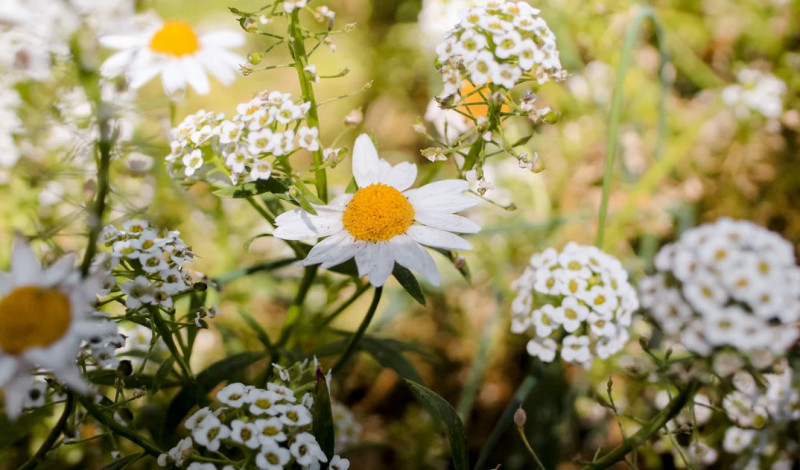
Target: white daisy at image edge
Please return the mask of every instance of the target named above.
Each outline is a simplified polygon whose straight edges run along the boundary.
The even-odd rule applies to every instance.
[[[239,66],[247,61],[244,58],[227,50],[244,45],[245,40],[242,34],[234,31],[215,31],[198,36],[189,24],[176,20],[162,22],[140,34],[130,35],[108,35],[100,38],[100,43],[105,47],[120,51],[111,55],[101,66],[101,74],[108,79],[125,75],[130,86],[136,90],[160,74],[165,92],[169,95],[184,89],[188,83],[198,94],[208,94],[210,86],[206,71],[224,85],[228,85],[234,81],[239,72]]]
[[[86,393],[88,387],[76,363],[82,340],[95,334],[100,323],[90,317],[101,282],[91,277],[84,280],[74,266],[76,258],[72,255],[63,258],[48,268],[43,269],[35,253],[27,243],[17,238],[12,255],[10,273],[0,272],[0,343],[0,386],[3,390],[6,413],[13,420],[21,413],[27,393],[33,382],[32,373],[40,369],[52,371],[56,378],[62,381],[71,389]]]
[[[416,189],[409,189],[416,179],[417,166],[406,161],[394,166],[379,157],[375,146],[367,135],[363,134],[356,139],[353,152],[353,175],[359,189],[353,194],[344,194],[335,198],[327,205],[314,207],[316,216],[298,208],[284,213],[276,217],[276,228],[273,234],[276,238],[311,242],[322,237],[328,237],[315,245],[301,263],[306,266],[320,263],[325,270],[355,257],[359,276],[368,276],[371,284],[376,287],[382,286],[391,274],[395,263],[418,272],[434,285],[439,285],[440,277],[435,261],[421,245],[450,250],[470,250],[471,244],[454,233],[476,233],[481,229],[477,223],[454,213],[476,206],[479,200],[468,193],[469,184],[462,180],[444,180],[431,183]]]

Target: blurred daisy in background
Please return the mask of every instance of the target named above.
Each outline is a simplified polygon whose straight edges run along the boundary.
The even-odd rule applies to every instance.
[[[324,206],[315,206],[316,216],[298,208],[277,216],[274,236],[281,239],[309,241],[322,237],[329,237],[314,246],[302,263],[306,265],[320,264],[327,269],[355,257],[359,276],[369,276],[370,283],[376,287],[382,286],[392,272],[396,262],[402,266],[417,271],[434,285],[439,285],[440,275],[433,259],[420,245],[450,250],[467,250],[473,247],[456,233],[478,233],[480,225],[454,213],[477,205],[478,200],[466,193],[469,184],[462,180],[442,180],[409,190],[417,175],[416,165],[406,162],[393,166],[379,157],[375,146],[367,135],[363,134],[356,139],[353,154],[353,174],[359,189],[353,194],[343,194]]]
[[[101,45],[118,51],[110,56],[102,65],[101,72],[104,77],[111,78],[125,75],[131,88],[139,88],[160,74],[165,92],[170,96],[185,89],[188,83],[198,94],[208,94],[210,86],[206,71],[227,86],[235,80],[240,64],[246,63],[246,59],[228,50],[244,45],[245,38],[238,32],[226,30],[210,32],[199,36],[189,24],[179,20],[161,21],[141,34],[121,35],[108,35],[100,38]]]
[[[43,269],[36,255],[27,243],[17,240],[12,254],[11,271],[7,273],[0,272],[0,368],[0,388],[4,390],[6,414],[12,419],[16,418],[22,410],[33,382],[32,373],[41,368],[50,371],[70,388],[83,392],[87,391],[88,387],[76,363],[82,341],[98,332],[107,321],[99,321],[93,318],[93,307],[100,284],[93,277],[83,278],[74,266],[75,257],[71,255],[61,259],[48,268]]]

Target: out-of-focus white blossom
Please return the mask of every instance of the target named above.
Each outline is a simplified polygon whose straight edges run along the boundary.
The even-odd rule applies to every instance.
[[[767,118],[774,119],[780,117],[783,110],[783,97],[787,89],[785,82],[772,74],[753,69],[743,68],[737,74],[737,83],[726,87],[722,92],[722,99],[727,105],[733,108],[738,117],[743,118],[749,117],[751,112],[760,114]]]

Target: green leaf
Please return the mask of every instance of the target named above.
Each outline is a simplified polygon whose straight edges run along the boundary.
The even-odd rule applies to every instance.
[[[166,435],[177,429],[178,425],[192,408],[205,399],[205,394],[222,382],[230,375],[231,371],[246,367],[268,355],[264,352],[255,352],[249,351],[230,356],[213,364],[196,376],[197,387],[191,384],[183,387],[170,403],[164,425]],[[203,395],[198,395],[198,387]]]
[[[247,325],[253,330],[260,341],[268,350],[272,348],[272,344],[266,332],[256,319],[246,312],[240,309],[238,312]]]
[[[52,415],[52,407],[40,407],[22,414],[14,421],[9,420],[4,413],[0,413],[0,443],[0,449],[9,447],[22,439],[29,434],[34,426],[39,423],[46,417]]]
[[[402,351],[396,344],[389,340],[373,337],[364,336],[359,343],[359,348],[369,354],[379,363],[384,367],[392,369],[402,378],[410,380],[419,383],[424,383],[424,380],[409,360],[403,355]]]
[[[101,468],[100,470],[121,470],[127,467],[142,458],[147,454],[143,452],[142,453],[134,454],[118,459]]]
[[[468,470],[468,460],[467,441],[464,426],[455,409],[443,398],[431,390],[422,385],[406,379],[403,380],[418,400],[428,411],[431,415],[436,416],[444,422],[447,428],[453,462],[455,470]]]
[[[236,186],[218,189],[212,193],[223,198],[245,198],[259,195],[265,193],[277,193],[275,194],[285,193],[288,189],[283,183],[276,179],[272,178],[266,180],[258,180],[245,183]]]
[[[313,425],[312,432],[325,455],[330,459],[334,456],[334,450],[335,438],[330,396],[325,376],[318,367],[316,370],[316,395],[313,410]]]
[[[533,136],[534,134],[532,133],[527,134],[529,135],[524,136],[512,144],[511,145],[512,148],[515,147],[526,144]]]
[[[393,274],[403,288],[421,305],[425,306],[426,302],[424,294],[417,280],[410,270],[396,263],[393,270]]]

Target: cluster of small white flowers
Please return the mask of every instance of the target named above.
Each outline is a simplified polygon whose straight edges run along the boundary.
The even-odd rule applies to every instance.
[[[627,329],[631,324],[633,312],[638,309],[639,303],[635,291],[628,281],[628,275],[619,261],[594,247],[569,243],[560,253],[551,248],[533,256],[526,270],[512,285],[517,294],[512,304],[512,318],[511,329],[513,333],[533,335],[526,348],[529,354],[545,362],[553,362],[559,349],[562,360],[589,366],[595,357],[604,359],[621,350],[630,337]]]
[[[566,73],[562,68],[556,44],[556,38],[543,19],[538,16],[539,11],[526,3],[501,0],[484,0],[476,7],[470,9],[463,15],[461,20],[447,35],[445,41],[439,44],[436,49],[444,82],[444,89],[439,98],[446,99],[459,96],[464,79],[480,87],[490,82],[509,90],[527,76],[541,83],[565,78]]]
[[[782,99],[787,89],[786,83],[772,74],[752,69],[744,68],[737,73],[737,83],[726,87],[722,92],[722,98],[725,104],[732,107],[740,118],[748,118],[751,112],[755,112],[772,119],[777,118],[781,115],[783,108],[783,103]]]
[[[118,323],[111,321],[106,321],[102,322],[98,322],[97,328],[93,335],[86,340],[88,345],[89,355],[99,368],[112,367],[116,367],[120,364],[117,355],[117,350],[125,346],[126,341],[126,337],[119,332]]]
[[[226,448],[234,448],[255,456],[254,460],[256,468],[271,470],[289,468],[295,463],[303,468],[317,468],[329,460],[311,432],[314,399],[308,392],[299,400],[292,389],[276,382],[269,382],[266,390],[238,383],[229,384],[218,392],[216,397],[223,406],[214,410],[208,407],[200,409],[186,420],[185,427],[191,432],[191,436],[183,439],[172,449],[158,458],[158,465],[165,466],[169,464],[183,465],[192,455],[194,445],[215,453],[224,452]],[[336,455],[331,458],[328,468],[346,470],[349,466],[349,461]]]
[[[723,409],[733,425],[726,430],[721,446],[727,453],[739,455],[742,460],[758,462],[763,457],[784,460],[786,456],[779,454],[778,450],[789,450],[798,446],[785,426],[800,419],[800,394],[797,389],[798,384],[786,362],[782,361],[780,365],[783,371],[779,373],[763,374],[765,387],[761,388],[751,374],[742,371],[736,374],[733,380],[735,389],[726,395],[723,401]]]
[[[15,136],[21,132],[21,121],[17,113],[18,108],[22,102],[19,93],[14,89],[0,82],[0,168],[7,168],[13,166],[19,158],[20,152],[15,141]]]
[[[112,249],[113,261],[127,263],[128,267],[141,272],[135,279],[124,282],[120,285],[121,291],[126,294],[126,306],[130,309],[137,309],[145,305],[156,305],[168,309],[173,307],[172,296],[192,288],[195,273],[185,268],[186,264],[193,262],[195,255],[180,237],[178,231],[161,232],[153,228],[145,221],[132,220],[124,223],[122,229],[118,229],[112,225],[106,226],[101,234],[101,240]]]
[[[170,154],[166,158],[171,174],[175,177],[194,179],[201,179],[219,169],[212,160],[216,153],[222,157],[225,172],[234,185],[249,181],[270,179],[275,157],[286,157],[301,148],[311,151],[319,150],[318,128],[301,125],[310,107],[309,102],[295,103],[289,93],[263,91],[250,101],[237,106],[237,113],[232,120],[226,120],[223,114],[200,111],[188,117],[173,131]]]
[[[742,351],[784,353],[798,338],[797,323],[800,319],[800,268],[796,267],[793,246],[779,236],[752,223],[723,218],[718,221],[685,231],[676,243],[665,245],[655,257],[656,274],[642,280],[640,286],[642,305],[647,309],[669,339],[678,341],[689,350],[701,355],[710,355],[715,348],[728,346]]]

